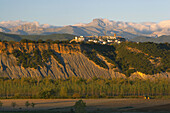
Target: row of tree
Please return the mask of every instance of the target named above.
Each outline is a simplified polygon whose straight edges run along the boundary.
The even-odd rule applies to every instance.
[[[44,78],[37,77],[39,78],[32,78],[10,79],[0,79],[0,97],[3,98],[111,98],[119,96],[123,97],[126,96],[140,96],[144,95],[157,96],[161,96],[170,95],[170,80],[168,79],[143,80],[137,79],[134,80],[117,78],[111,79],[99,78],[93,77],[95,78],[85,80],[85,79],[75,77],[71,77],[66,80],[60,79],[52,79],[48,77]]]

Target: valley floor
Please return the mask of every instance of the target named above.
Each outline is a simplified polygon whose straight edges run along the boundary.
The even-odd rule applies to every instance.
[[[155,112],[170,112],[170,99],[152,99],[148,100],[140,99],[83,99],[84,103],[85,101],[87,106],[86,108],[89,113],[101,113],[128,112],[128,113],[133,112],[147,112],[149,111],[150,113]],[[72,107],[78,99],[5,99],[0,101],[4,104],[3,105],[1,109],[0,107],[0,113],[6,111],[8,111],[8,113],[13,113],[14,111],[20,113],[25,113],[27,110],[27,113],[31,112],[34,113],[40,112],[43,113],[43,111],[47,113],[49,112],[50,113],[54,112],[59,113],[57,112],[64,113],[72,113],[70,112],[73,107]],[[24,102],[29,101],[29,103],[35,103],[35,107],[33,109],[30,105],[27,109]],[[14,108],[12,108],[11,104],[12,102],[16,102],[16,107]]]

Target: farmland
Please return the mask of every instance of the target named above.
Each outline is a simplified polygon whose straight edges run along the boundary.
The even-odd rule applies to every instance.
[[[86,109],[88,112],[89,113],[102,113],[106,112],[109,113],[114,112],[133,111],[148,111],[152,112],[155,111],[166,112],[170,112],[170,110],[168,109],[170,105],[170,100],[168,99],[153,99],[147,100],[140,98],[142,99],[83,99],[83,100],[86,104]],[[8,111],[8,113],[19,112],[23,113],[28,112],[45,112],[50,113],[54,112],[58,113],[70,113],[71,109],[74,109],[73,106],[78,99],[5,99],[0,101],[4,104],[3,105],[0,111]],[[30,106],[26,107],[25,104],[26,100],[27,101],[30,103],[35,103],[35,104],[34,108]],[[12,107],[10,103],[14,102],[16,103],[16,107]]]

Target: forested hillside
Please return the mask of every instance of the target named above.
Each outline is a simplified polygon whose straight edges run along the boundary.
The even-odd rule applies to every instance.
[[[159,73],[163,71],[169,71],[170,65],[170,46],[169,44],[165,44],[147,43],[134,43],[128,42],[130,43],[123,43],[119,46],[117,48],[118,53],[117,60],[123,72],[127,73],[135,71],[138,71],[143,73],[153,75],[151,74]]]
[[[9,34],[1,32],[0,33],[0,40],[2,41],[6,40],[7,41],[21,41],[23,39],[36,40],[36,41],[40,39],[45,41],[45,40],[49,39],[54,40],[69,40],[74,38],[75,36],[76,35],[66,34],[57,34],[43,35],[23,35]]]
[[[120,70],[115,69],[115,71],[118,71],[123,73],[128,76],[130,76],[130,74],[135,72],[138,71],[143,73],[152,75],[158,73],[168,71],[170,71],[170,44],[166,43],[167,44],[159,44],[147,42],[148,43],[140,43],[127,42],[117,45],[107,46],[103,45],[91,44],[86,44],[82,45],[83,51],[84,49],[83,53],[88,54],[89,54],[90,59],[96,62],[95,57],[97,60],[97,56],[94,55],[97,53],[105,57],[106,60],[114,65],[114,67],[116,67]],[[99,63],[95,63],[102,67],[107,68],[107,66],[103,65],[105,64],[101,62]],[[93,52],[93,56],[92,54]]]
[[[166,43],[166,42],[170,43],[170,36],[169,35],[165,36],[167,35],[162,35],[164,36],[161,36],[157,38],[150,37],[140,36],[130,39],[130,41],[139,42],[148,42],[161,43]]]

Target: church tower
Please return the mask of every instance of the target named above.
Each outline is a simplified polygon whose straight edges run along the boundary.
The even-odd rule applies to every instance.
[[[116,37],[116,33],[114,33],[114,37]]]

